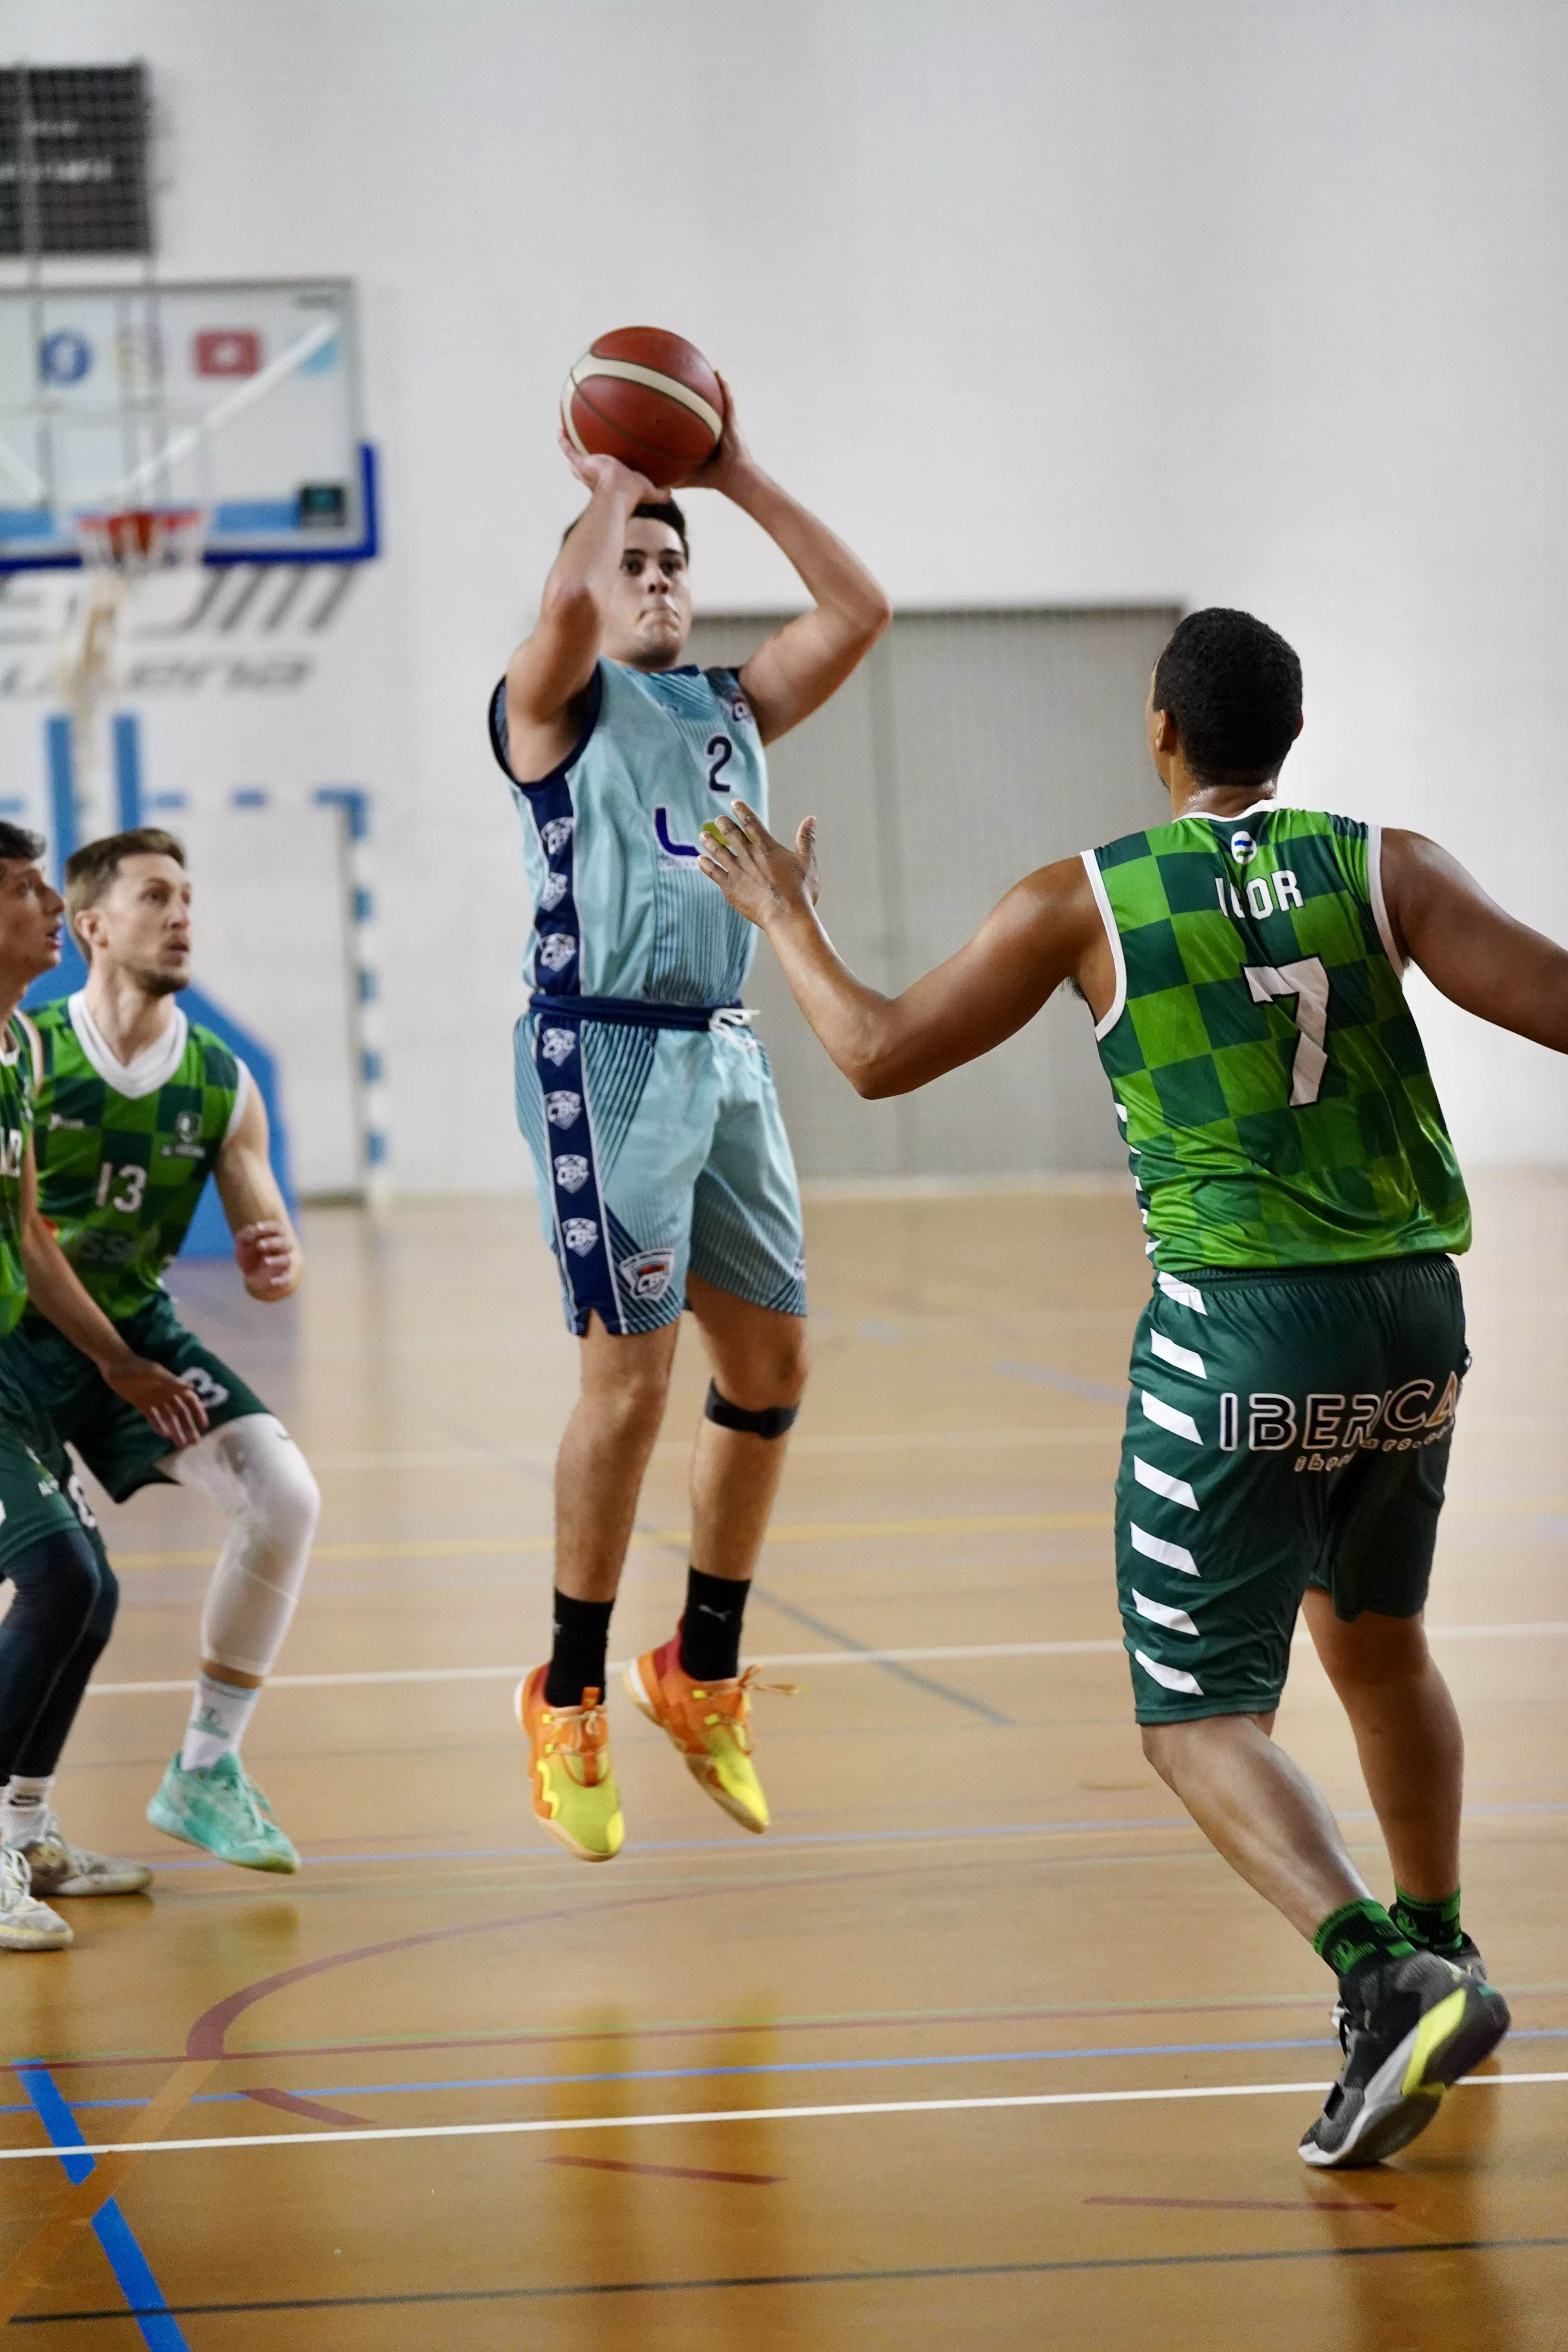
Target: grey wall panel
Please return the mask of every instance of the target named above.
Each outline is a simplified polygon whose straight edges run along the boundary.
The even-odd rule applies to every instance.
[[[955,950],[1015,880],[1036,866],[1158,819],[1163,803],[1144,747],[1142,712],[1150,668],[1177,614],[1165,607],[1093,611],[903,614],[841,695],[771,751],[773,830],[786,834],[809,809],[822,821],[824,921],[847,960],[872,985],[896,989]],[[759,1006],[802,1176],[954,1175],[1114,1168],[1122,1158],[1085,1008],[1066,992],[1000,1051],[899,1102],[864,1105],[832,1067],[800,1018],[764,945],[747,994]],[[777,616],[700,619],[691,656],[701,663],[743,660]]]

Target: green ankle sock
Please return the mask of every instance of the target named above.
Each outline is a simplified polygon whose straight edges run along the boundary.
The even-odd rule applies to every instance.
[[[1391,1915],[1397,1931],[1417,1947],[1450,1958],[1458,1950],[1463,1937],[1460,1921],[1460,1891],[1458,1887],[1447,1898],[1431,1901],[1415,1898],[1398,1889]]]
[[[1370,1897],[1342,1906],[1321,1922],[1313,1937],[1313,1948],[1341,1978],[1342,1984],[1369,1964],[1373,1965],[1410,1956],[1416,1948],[1386,1910]]]

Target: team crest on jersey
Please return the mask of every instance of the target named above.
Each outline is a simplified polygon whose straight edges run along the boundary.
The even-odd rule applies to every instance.
[[[570,1218],[563,1221],[562,1230],[566,1245],[573,1253],[581,1256],[585,1255],[593,1250],[598,1241],[598,1228],[595,1220],[584,1218]]]
[[[548,875],[541,893],[540,905],[542,911],[551,912],[566,895],[569,887],[569,877],[563,873],[552,872]]]
[[[175,1132],[179,1140],[188,1144],[199,1139],[201,1126],[200,1114],[188,1109],[177,1113],[174,1123]]]
[[[574,1194],[587,1182],[589,1176],[589,1163],[584,1156],[574,1154],[563,1154],[554,1158],[553,1166],[556,1183],[569,1193]]]
[[[538,961],[541,966],[552,972],[562,971],[575,957],[577,941],[571,933],[556,932],[544,936],[539,943]]]
[[[575,1123],[582,1110],[582,1097],[575,1092],[568,1090],[554,1090],[544,1095],[544,1107],[549,1122],[565,1129]]]
[[[576,1038],[574,1031],[558,1028],[547,1028],[542,1031],[540,1041],[540,1051],[543,1057],[554,1066],[560,1066],[569,1058],[576,1045]]]
[[[1231,854],[1238,864],[1246,864],[1258,854],[1258,845],[1252,835],[1244,829],[1238,829],[1232,833],[1229,845]]]
[[[541,837],[547,856],[552,857],[560,852],[571,839],[574,827],[574,818],[563,817],[548,820],[541,828]]]
[[[663,1297],[669,1286],[676,1255],[674,1248],[658,1248],[632,1254],[618,1263],[618,1272],[634,1299],[650,1304]]]

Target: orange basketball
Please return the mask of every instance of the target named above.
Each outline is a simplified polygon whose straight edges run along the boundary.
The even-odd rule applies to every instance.
[[[601,335],[572,368],[563,391],[562,414],[565,435],[582,454],[608,455],[635,468],[661,488],[678,481],[705,461],[720,442],[723,427],[723,395],[713,368],[695,347],[678,335],[654,328],[630,327]]]

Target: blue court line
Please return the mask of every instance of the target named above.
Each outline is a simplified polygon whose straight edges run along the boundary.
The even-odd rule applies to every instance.
[[[857,1832],[769,1833],[768,1850],[941,1842],[961,1843],[1023,1837],[1170,1830],[1195,1831],[1197,1825],[1184,1815],[1140,1818],[1114,1817],[1016,1824],[956,1825],[947,1828],[889,1829]],[[382,1863],[470,1861],[515,1858],[541,1864],[560,1864],[560,1853],[535,1842],[527,1845],[493,1848],[399,1850],[331,1855],[306,1854],[300,1858],[305,1868]],[[720,1835],[706,1838],[637,1842],[633,1853],[754,1853],[759,1850]],[[1568,1800],[1465,1806],[1467,1820],[1562,1813],[1568,1811]],[[164,1859],[147,1855],[159,1874],[226,1868],[216,1860]],[[1373,1821],[1373,1809],[1338,1809],[1337,1817],[1342,1822]]]
[[[673,2069],[645,2069],[516,2077],[466,2078],[303,2086],[294,2095],[319,2100],[396,2095],[523,2087],[569,2087],[574,2085],[879,2071],[921,2070],[935,2067],[1176,2055],[1256,2053],[1337,2047],[1331,2035],[1294,2038],[950,2053],[857,2059],[767,2063]],[[83,2100],[72,2103],[70,2113],[138,2109],[151,2103],[144,2098]],[[1510,2041],[1568,2038],[1568,2027],[1514,2030]],[[244,2091],[197,2095],[189,2105],[237,2104],[248,2096]],[[14,2106],[0,2106],[0,2114],[25,2111]]]
[[[912,1669],[902,1662],[881,1655],[871,1656],[874,1648],[779,1597],[777,1593],[764,1587],[757,1591],[755,1600],[795,1624],[837,1644],[841,1648],[868,1654],[879,1670],[929,1695],[935,1695],[977,1716],[994,1727],[1013,1727],[1013,1718],[987,1703]]]
[[[172,2314],[152,2270],[116,2200],[110,2198],[95,2213],[92,2227],[145,2344],[155,2352],[189,2352],[187,2341]],[[65,2151],[86,2144],[70,2108],[47,2068],[22,2070],[20,2080],[54,2147]],[[68,2178],[74,2185],[85,2180],[97,2168],[91,2157],[64,2154],[61,2160]]]
[[[1126,1381],[1117,1385],[1088,1380],[1048,1367],[1024,1362],[1008,1358],[997,1358],[989,1368],[994,1375],[1027,1381],[1103,1403],[1124,1407],[1131,1392]]]

